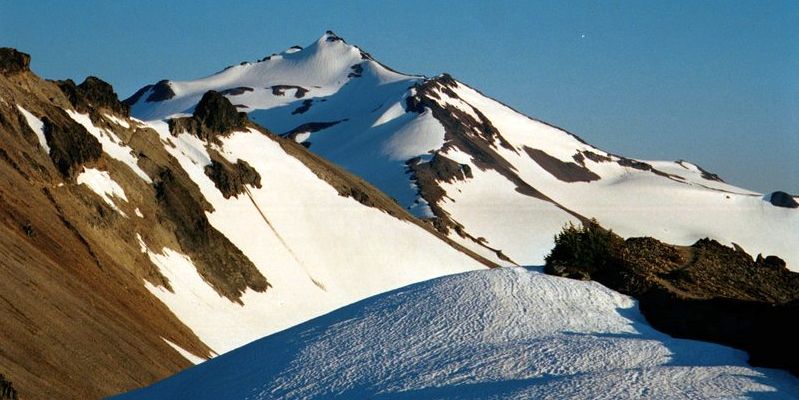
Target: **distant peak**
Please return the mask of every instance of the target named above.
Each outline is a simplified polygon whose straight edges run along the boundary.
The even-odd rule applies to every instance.
[[[347,43],[345,40],[336,34],[331,30],[327,30],[324,35],[320,38],[320,42],[335,42],[339,41],[343,43]]]

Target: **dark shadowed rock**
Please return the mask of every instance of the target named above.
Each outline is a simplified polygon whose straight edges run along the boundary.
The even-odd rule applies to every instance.
[[[221,94],[215,91],[208,91],[203,96],[197,105],[194,112],[193,117],[200,125],[204,130],[221,133],[226,133],[238,128],[244,128],[247,119],[246,114],[238,112],[235,106],[233,106],[227,98]]]
[[[496,151],[499,146],[514,152],[519,153],[501,134],[488,118],[479,110],[473,107],[468,113],[449,104],[442,105],[440,92],[454,99],[460,98],[454,90],[459,84],[448,74],[443,74],[435,78],[427,80],[414,86],[415,94],[406,98],[406,110],[422,114],[429,109],[434,118],[444,127],[446,144],[441,149],[442,153],[451,148],[455,148],[469,155],[474,165],[481,170],[494,170],[515,185],[517,192],[549,202],[581,220],[585,218],[557,203],[524,181],[510,163]],[[436,194],[442,189],[434,187],[424,187],[428,184],[424,179],[416,182],[420,195],[430,204],[431,209],[438,219],[435,226],[445,233],[451,228],[457,230],[462,229],[442,208],[433,205],[440,196]],[[419,169],[424,167],[409,165],[411,169]]]
[[[225,96],[218,92],[212,90],[205,93],[196,107],[193,116],[199,122],[201,126],[215,132],[227,132],[235,128],[242,127],[242,118],[238,111]]]
[[[236,107],[224,96],[218,92],[211,90],[205,93],[196,107],[192,117],[177,118],[169,120],[170,131],[174,134],[184,130],[189,132],[204,140],[209,140],[214,141],[217,136],[227,134],[238,129],[246,129],[249,120],[246,113],[238,111]]]
[[[151,87],[152,91],[150,95],[146,99],[147,102],[156,102],[170,99],[174,97],[175,93],[172,89],[169,80],[161,80]]]
[[[0,48],[0,74],[7,75],[11,75],[29,71],[30,55],[16,50],[17,49],[2,47],[4,48]]]
[[[42,120],[44,124],[44,132],[46,140],[50,149],[49,156],[61,174],[67,177],[72,176],[79,171],[83,164],[99,159],[102,153],[102,148],[99,142],[95,137],[88,133],[84,127],[70,119],[63,119],[67,122],[63,125],[53,123],[49,118],[45,117]]]
[[[274,85],[268,88],[272,89],[272,94],[278,96],[285,96],[285,91],[291,89],[296,89],[294,97],[297,98],[303,98],[308,91],[309,90],[303,87],[295,85]]]
[[[565,182],[588,182],[601,179],[599,176],[585,167],[572,162],[565,162],[552,156],[541,150],[532,148],[525,146],[524,150],[535,162],[552,175],[558,179]]]
[[[778,207],[791,208],[799,208],[799,204],[794,197],[789,194],[785,192],[779,191],[775,191],[769,195],[769,202],[773,205]]]
[[[215,185],[222,193],[225,198],[236,197],[245,191],[244,185],[250,185],[257,188],[261,188],[261,178],[257,171],[246,162],[240,159],[234,164],[230,162],[213,150],[210,155],[212,160],[210,165],[205,167],[205,174],[211,178]]]
[[[350,67],[352,71],[352,72],[349,73],[347,77],[350,78],[357,78],[362,76],[363,70],[363,63],[359,63]]]
[[[0,373],[0,400],[18,400],[18,394],[16,390],[13,386],[12,382],[8,381],[4,375]]]
[[[125,105],[131,106],[139,101],[139,99],[153,87],[153,85],[146,85],[135,92],[134,94],[122,101]]]
[[[162,169],[155,183],[156,197],[166,216],[173,224],[176,236],[181,247],[191,258],[201,275],[214,289],[223,294],[232,301],[241,303],[240,297],[248,287],[258,292],[263,292],[270,286],[266,279],[246,256],[208,221],[198,188],[188,181],[177,177],[170,169]]]
[[[792,325],[799,308],[799,274],[789,271],[782,260],[775,256],[753,258],[741,249],[724,246],[714,240],[703,239],[688,247],[671,246],[650,238],[633,238],[625,240],[593,222],[582,228],[568,227],[556,238],[556,246],[546,258],[545,272],[564,277],[595,280],[610,288],[637,298],[642,312],[652,326],[673,336],[721,343],[748,351],[752,365],[787,369],[795,374],[799,373],[799,346],[795,345]]]
[[[80,112],[87,113],[94,109],[105,108],[121,115],[128,116],[130,107],[129,105],[121,102],[110,84],[94,76],[89,76],[80,85],[76,85],[71,79],[60,81],[55,81],[56,84],[66,96],[72,105]]]
[[[234,87],[236,88],[232,88],[226,89],[221,91],[220,94],[224,95],[228,95],[235,96],[243,94],[247,92],[252,92],[254,89],[250,87]]]
[[[346,121],[346,120],[331,121],[325,122],[314,122],[304,123],[287,132],[281,134],[281,136],[293,139],[296,139],[296,136],[301,133],[311,133],[319,131],[336,125],[341,122]]]
[[[303,101],[301,106],[292,111],[292,115],[298,114],[302,114],[308,111],[312,105],[313,101],[314,100],[308,99],[307,99]]]

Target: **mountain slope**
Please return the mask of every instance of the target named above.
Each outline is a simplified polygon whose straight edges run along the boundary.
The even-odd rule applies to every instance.
[[[431,280],[368,299],[258,341],[178,374],[153,386],[116,398],[123,399],[219,399],[324,398],[335,396],[346,398],[590,398],[595,399],[628,398],[738,398],[763,396],[796,397],[799,391],[795,378],[783,371],[747,367],[745,353],[713,344],[671,338],[651,329],[640,314],[634,301],[595,283],[556,278],[520,268],[470,272]]]
[[[279,138],[246,119],[221,95],[209,93],[193,115],[167,122],[146,123],[128,116],[128,106],[119,102],[111,86],[92,76],[82,83],[42,80],[29,70],[29,56],[11,49],[0,49],[0,262],[0,316],[5,322],[0,329],[0,370],[25,399],[95,398],[145,385],[197,362],[374,294],[437,276],[493,266],[416,219],[374,187],[314,155],[289,139]]]
[[[432,223],[451,238],[502,264],[541,264],[554,235],[564,224],[592,218],[625,236],[652,236],[665,241],[686,245],[704,237],[740,245],[750,253],[779,254],[793,269],[799,268],[799,252],[792,244],[799,240],[799,211],[756,193],[726,184],[717,176],[687,162],[643,161],[609,154],[558,128],[529,118],[446,75],[430,78],[400,74],[385,66],[360,49],[329,32],[305,49],[296,47],[253,63],[244,63],[196,81],[164,81],[144,88],[127,100],[136,116],[154,120],[190,113],[204,91],[219,90],[251,118],[274,131],[308,145],[311,150],[371,182],[416,215],[430,218]],[[784,194],[786,205],[796,201]]]

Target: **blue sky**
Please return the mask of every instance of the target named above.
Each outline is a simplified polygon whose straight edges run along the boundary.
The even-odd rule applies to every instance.
[[[799,1],[633,1],[517,2],[427,1],[275,2],[217,1],[37,2],[0,0],[0,46],[12,46],[33,55],[32,69],[45,78],[82,80],[86,75],[96,75],[112,83],[123,98],[145,84],[162,79],[195,79],[244,60],[254,60],[296,44],[308,45],[329,28],[399,71],[431,75],[447,72],[524,113],[566,129],[607,151],[643,159],[687,159],[723,176],[728,182],[759,191],[785,190],[799,195]]]

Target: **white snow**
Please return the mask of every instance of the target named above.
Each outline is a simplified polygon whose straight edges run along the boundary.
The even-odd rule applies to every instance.
[[[140,218],[144,218],[144,216],[141,212],[139,208],[135,208],[134,212],[136,216]]]
[[[637,309],[635,301],[595,283],[553,277],[520,268],[489,269],[436,279],[379,295],[273,335],[206,362],[142,390],[117,397],[121,399],[219,399],[378,398],[463,398],[608,399],[631,398],[674,399],[717,398],[793,398],[799,395],[799,383],[788,372],[748,367],[745,352],[714,344],[672,338],[651,328]]]
[[[196,365],[206,361],[206,358],[199,357],[184,349],[178,345],[168,340],[169,339],[161,338],[163,340],[180,354],[186,359]]]
[[[105,113],[107,114],[103,114],[105,118],[109,119],[112,122],[118,125],[127,129],[131,128],[130,127],[130,124],[126,121],[113,115],[109,114]]]
[[[443,146],[445,132],[444,128],[432,115],[431,111],[428,109],[420,115],[401,127],[387,139],[383,146],[383,153],[391,160],[397,160],[404,161],[413,157],[439,149]]]
[[[602,224],[625,236],[646,235],[684,246],[707,236],[726,244],[737,243],[750,253],[775,254],[785,259],[791,269],[799,269],[799,212],[770,206],[758,193],[703,178],[698,166],[685,162],[645,161],[673,178],[618,165],[619,158],[585,143],[561,129],[529,118],[459,82],[454,98],[438,89],[436,102],[456,108],[478,119],[481,112],[510,144],[514,151],[492,142],[493,148],[506,160],[522,180],[552,200],[587,218],[597,218]],[[405,110],[405,100],[416,91],[412,88],[423,78],[395,73],[370,60],[362,60],[359,49],[339,41],[327,42],[327,35],[299,52],[278,54],[268,61],[233,67],[210,77],[190,82],[173,82],[177,97],[163,102],[138,101],[132,113],[145,119],[160,118],[176,113],[190,112],[204,91],[243,86],[252,87],[254,91],[230,97],[233,103],[248,105],[249,117],[277,133],[285,133],[307,123],[339,122],[327,128],[298,135],[298,140],[311,142],[310,150],[353,172],[390,195],[420,218],[431,215],[429,205],[419,197],[404,161],[446,147],[442,126],[427,111],[420,115]],[[481,171],[469,155],[449,150],[447,156],[471,167],[473,179],[442,185],[448,195],[439,206],[474,237],[483,237],[492,248],[498,249],[522,265],[540,265],[560,227],[577,217],[535,197],[521,195],[513,184],[491,170]],[[599,163],[584,157],[585,167],[602,178],[596,181],[568,183],[558,180],[526,154],[524,146],[540,150],[565,163],[576,163],[574,156],[585,150],[613,160]],[[310,91],[301,99],[294,98],[292,89],[282,96],[274,96],[268,87],[277,84],[302,86]],[[501,263],[492,252],[453,233],[450,237]],[[313,105],[305,113],[293,113],[306,99],[313,99]],[[355,65],[363,66],[362,77],[348,77]]]
[[[50,149],[47,143],[46,138],[44,132],[44,125],[42,121],[31,113],[22,107],[17,105],[18,110],[22,113],[26,120],[29,126],[35,133],[42,148],[49,154]]]
[[[93,136],[98,139],[105,153],[111,157],[126,164],[131,170],[143,180],[148,183],[153,183],[149,176],[137,165],[138,159],[132,153],[132,149],[126,145],[114,134],[110,131],[96,127],[92,122],[88,114],[82,114],[72,110],[65,110],[72,119],[79,123]]]
[[[199,275],[189,259],[170,249],[147,251],[151,258],[169,280],[174,292],[148,285],[149,289],[161,300],[208,345],[218,353],[225,352],[268,334],[275,332],[371,295],[438,276],[485,267],[416,225],[395,218],[377,209],[364,206],[353,199],[340,196],[336,190],[317,176],[298,160],[288,155],[273,139],[256,131],[234,132],[216,149],[232,162],[243,159],[259,172],[262,188],[249,187],[247,193],[226,200],[203,171],[210,162],[205,143],[186,132],[171,138],[166,123],[149,123],[165,139],[170,137],[173,144],[164,146],[198,186],[215,211],[207,214],[209,221],[246,255],[273,286],[262,294],[249,290],[242,296],[243,307],[219,296]]]
[[[82,172],[77,176],[76,180],[78,184],[84,184],[97,194],[110,206],[122,215],[127,216],[117,206],[112,198],[113,197],[127,202],[128,200],[121,186],[111,178],[107,171],[101,171],[96,169],[84,167]]]

